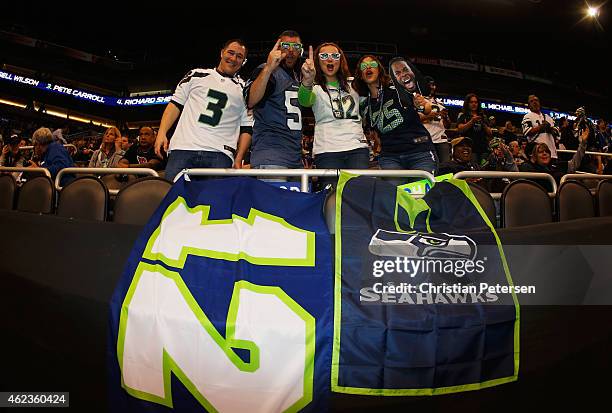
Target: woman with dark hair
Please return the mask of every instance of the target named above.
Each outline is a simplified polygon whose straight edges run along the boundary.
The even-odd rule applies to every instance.
[[[353,87],[363,97],[362,101],[361,110],[367,126],[375,129],[379,136],[381,144],[381,150],[379,161],[380,169],[405,169],[422,170],[435,174],[438,165],[434,147],[429,134],[418,117],[417,107],[426,114],[431,111],[431,105],[420,95],[411,93],[401,85],[392,84],[400,81],[387,75],[379,59],[371,55],[365,55],[358,62]]]
[[[2,151],[0,157],[0,167],[22,167],[28,164],[28,162],[23,154],[20,150],[20,142],[21,140],[18,135],[14,134],[7,138],[4,147],[2,147]],[[14,172],[11,173],[18,183],[22,172]]]
[[[312,107],[315,119],[314,141],[313,145],[314,165],[320,169],[367,169],[369,160],[368,145],[363,131],[361,118],[359,112],[359,94],[352,88],[348,79],[350,74],[346,58],[342,50],[337,44],[328,42],[319,45],[313,54],[311,46],[309,53],[309,57],[302,66],[302,81],[298,94],[299,104],[305,107]]]
[[[457,119],[457,131],[460,136],[470,137],[473,142],[473,150],[474,162],[479,163],[487,158],[488,150],[488,143],[492,136],[492,131],[488,125],[486,116],[482,109],[480,100],[476,94],[470,93],[465,98],[463,108]]]
[[[371,91],[370,86],[372,83],[376,87],[386,88],[391,85],[391,79],[384,68],[380,60],[376,56],[370,55],[363,55],[356,64],[355,77],[352,83],[353,87],[361,97],[367,97]]]

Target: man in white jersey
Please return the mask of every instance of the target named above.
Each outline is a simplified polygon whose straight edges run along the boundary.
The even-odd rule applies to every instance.
[[[419,112],[419,118],[429,133],[436,149],[439,161],[441,163],[449,161],[451,157],[450,150],[450,145],[446,133],[446,129],[451,127],[451,123],[448,115],[448,111],[438,99],[436,93],[437,89],[437,85],[435,81],[432,77],[428,76],[424,78],[429,87],[429,95],[425,98],[431,105],[432,109],[430,113],[426,115],[423,113]]]
[[[250,146],[253,120],[248,116],[243,97],[244,82],[236,74],[246,60],[247,48],[241,40],[233,39],[226,42],[222,50],[219,65],[214,69],[193,69],[180,81],[170,102],[164,112],[155,144],[155,152],[161,157],[161,150],[169,152],[165,178],[172,181],[183,168],[230,168],[233,164],[237,149]],[[167,132],[178,118],[178,124],[168,147]]]
[[[557,153],[555,141],[556,137],[560,136],[558,129],[554,127],[554,121],[550,116],[541,112],[541,105],[538,97],[534,95],[530,95],[528,98],[528,105],[530,110],[531,111],[524,115],[522,122],[522,127],[523,133],[529,142],[545,143],[548,147],[551,153],[551,158],[556,161],[557,158]]]

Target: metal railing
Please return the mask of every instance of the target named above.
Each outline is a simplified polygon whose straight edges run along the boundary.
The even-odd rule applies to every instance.
[[[34,146],[23,146],[18,148],[20,149],[18,150],[33,150],[34,148]],[[63,146],[67,148],[70,147],[74,148],[75,151],[77,151],[77,147],[73,144],[63,144]]]
[[[97,139],[102,138],[103,134],[104,133],[100,133],[96,132],[92,133],[91,131],[82,131],[84,132],[79,132],[67,135],[64,138],[68,141],[73,141],[79,138],[90,139],[95,138],[93,139]]]
[[[222,176],[226,177],[237,176],[266,177],[301,177],[301,192],[309,192],[309,177],[338,177],[341,171],[337,169],[235,169],[213,168],[195,168],[193,169],[186,169],[182,171],[176,176],[175,181],[182,175],[190,176]],[[384,170],[362,169],[348,169],[342,171],[348,173],[358,175],[380,177],[416,177],[429,180],[431,183],[435,182],[435,177],[430,173],[420,170]]]
[[[594,152],[590,151],[586,151],[585,154],[590,155],[597,155],[607,157],[611,157],[612,159],[612,153]],[[572,153],[572,154],[577,152],[576,150],[558,149],[557,148],[557,152],[560,153]]]
[[[563,175],[560,181],[560,185],[564,184],[567,180],[576,180],[595,179],[599,180],[608,179],[612,179],[612,175],[602,175],[586,173],[577,173],[575,174],[569,174]]]
[[[40,167],[0,167],[0,172],[38,172],[43,174],[51,179],[52,178],[50,173],[48,169]]]
[[[158,173],[154,170],[149,168],[95,168],[74,167],[66,168],[59,171],[55,179],[55,187],[58,192],[63,188],[60,184],[62,177],[67,174],[81,174],[104,175],[138,175],[159,177]],[[109,189],[109,194],[115,195],[120,191],[117,189]]]
[[[454,175],[453,177],[458,179],[477,178],[491,178],[526,179],[531,179],[546,180],[550,182],[553,191],[548,193],[550,198],[554,198],[557,191],[557,184],[554,178],[550,174],[542,173],[520,172],[490,171],[463,171]],[[501,199],[501,193],[491,193],[492,199]]]

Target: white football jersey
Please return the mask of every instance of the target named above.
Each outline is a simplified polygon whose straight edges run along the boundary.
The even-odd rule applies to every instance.
[[[433,143],[441,143],[448,142],[447,137],[445,133],[446,130],[444,126],[444,123],[440,117],[436,117],[438,118],[433,119],[428,122],[423,122],[423,126],[426,128],[430,135]],[[441,112],[441,111],[446,109],[438,100],[437,98],[426,98],[431,104],[437,106],[437,112]]]
[[[363,131],[361,117],[359,111],[359,95],[350,87],[351,94],[328,85],[328,93],[324,91],[320,85],[314,85],[313,92],[316,97],[312,108],[315,118],[315,124],[313,148],[313,156],[321,153],[346,151],[369,147]]]
[[[177,85],[172,101],[182,107],[182,112],[169,146],[169,151],[175,150],[197,150],[223,152],[233,159],[236,151],[237,143],[241,126],[251,127],[253,123],[252,117],[248,115],[243,96],[243,90],[244,82],[238,76],[232,77],[223,76],[215,69],[193,69]]]
[[[534,136],[527,136],[528,132],[534,127],[546,122],[554,127],[554,122],[551,117],[543,113],[538,114],[530,110],[528,113],[524,115],[522,122],[522,128],[524,136],[531,142],[534,141],[538,143],[545,143],[551,151],[551,158],[558,158],[555,142],[555,139],[553,135],[549,133],[540,133]]]

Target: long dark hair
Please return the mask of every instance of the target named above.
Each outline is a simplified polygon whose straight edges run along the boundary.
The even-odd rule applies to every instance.
[[[466,95],[463,106],[462,113],[466,116],[467,116],[466,120],[470,120],[469,115],[471,115],[471,111],[469,107],[469,102],[474,96],[477,100],[477,111],[478,115],[482,116],[484,122],[484,112],[481,106],[481,102],[478,96],[474,93],[470,93]]]
[[[361,96],[369,96],[369,89],[367,85],[361,77],[362,73],[360,66],[365,58],[370,58],[378,63],[379,75],[378,80],[383,88],[388,87],[391,83],[391,78],[387,73],[379,58],[373,55],[363,55],[358,61],[356,65],[355,73],[355,77],[352,83],[353,89]]]
[[[314,53],[315,76],[315,83],[319,85],[323,90],[327,92],[327,82],[325,77],[320,68],[320,61],[319,54],[322,47],[329,46],[335,47],[341,55],[340,60],[340,66],[336,76],[337,76],[340,88],[344,90],[348,93],[350,93],[350,88],[348,78],[351,76],[347,60],[343,51],[336,43],[330,42],[325,42],[317,47]]]
[[[413,74],[413,81],[415,85],[415,90],[409,92],[417,92],[422,95],[427,95],[422,92],[420,82],[420,73],[416,67],[412,64],[408,58],[400,57],[395,57],[389,61],[389,73],[394,85],[398,88],[401,86],[399,81],[393,71],[392,66],[395,63],[400,62],[404,62],[408,66],[410,70]]]

